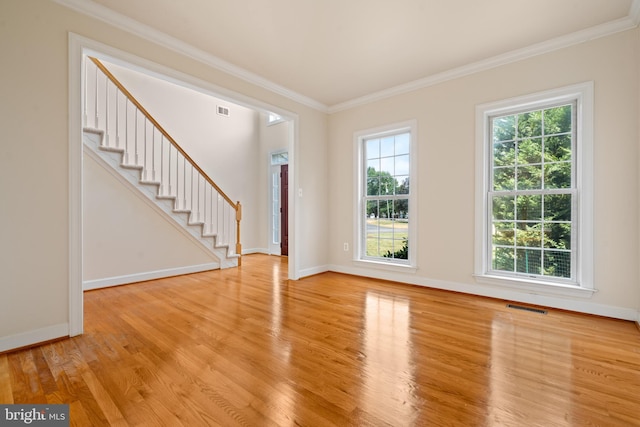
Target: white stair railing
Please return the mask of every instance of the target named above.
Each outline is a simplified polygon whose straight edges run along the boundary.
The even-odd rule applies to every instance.
[[[230,255],[238,255],[238,266],[241,260],[240,225],[242,210],[240,202],[234,203],[158,123],[117,79],[96,58],[88,57],[85,66],[84,127],[103,131],[101,150],[123,152],[122,167],[141,170],[141,183],[158,186],[157,198],[174,200],[174,211],[188,213],[190,225],[202,225],[202,236],[215,236],[215,246],[228,246]]]

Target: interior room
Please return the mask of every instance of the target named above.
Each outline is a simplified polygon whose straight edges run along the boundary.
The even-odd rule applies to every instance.
[[[222,2],[151,0],[4,0],[0,2],[1,104],[4,155],[0,157],[0,404],[69,404],[71,425],[640,425],[640,0],[504,2],[500,0],[444,2],[425,0]]]

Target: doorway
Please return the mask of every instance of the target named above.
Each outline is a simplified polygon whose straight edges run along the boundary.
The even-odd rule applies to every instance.
[[[270,153],[270,186],[269,190],[270,200],[269,237],[269,253],[275,255],[288,256],[288,218],[289,214],[288,203],[288,151],[280,150],[275,152]]]
[[[69,140],[70,147],[69,170],[70,181],[69,188],[69,336],[82,335],[84,318],[83,299],[83,231],[82,227],[83,207],[83,148],[82,131],[83,121],[84,57],[88,55],[95,56],[123,66],[131,66],[135,69],[148,71],[150,75],[164,77],[168,81],[189,87],[207,94],[217,94],[226,99],[233,99],[235,103],[260,111],[271,110],[270,106],[244,95],[222,88],[211,83],[148,61],[98,42],[71,33],[69,40],[69,81],[74,83],[69,85]],[[297,136],[298,119],[296,114],[282,110],[282,114],[291,124],[282,142],[287,154],[287,163],[292,172],[291,183],[295,188],[296,177],[295,160],[298,145]],[[296,218],[297,200],[290,194],[288,213],[293,224],[286,229],[293,237],[288,247],[291,257],[288,267],[289,278],[296,281],[299,277],[298,265],[296,253]]]

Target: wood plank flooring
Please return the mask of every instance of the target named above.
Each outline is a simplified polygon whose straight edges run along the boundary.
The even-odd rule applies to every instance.
[[[286,281],[286,258],[253,255],[245,257],[241,268],[195,274],[100,290],[85,293],[85,335],[0,356],[0,403],[70,403],[71,424],[82,426],[351,426],[640,426],[640,334],[634,323],[553,310],[546,315],[507,308],[503,301],[330,273],[292,282]]]

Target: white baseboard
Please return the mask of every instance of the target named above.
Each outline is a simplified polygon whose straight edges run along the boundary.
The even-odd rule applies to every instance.
[[[51,326],[4,337],[0,338],[0,352],[3,352],[37,344],[59,338],[69,336],[69,323],[64,323]]]
[[[326,272],[331,271],[330,266],[326,265],[322,266],[319,266],[302,270],[300,270],[300,278],[302,278],[307,277]]]
[[[264,248],[252,248],[248,249],[243,249],[242,251],[242,255],[258,254],[262,254],[269,255],[269,253],[268,249]]]
[[[83,281],[83,290],[85,291],[120,285],[157,279],[181,275],[194,273],[219,269],[219,264],[214,263],[191,266],[174,268],[134,274],[107,278]]]
[[[640,315],[636,309],[601,304],[582,300],[571,299],[548,295],[543,295],[500,288],[476,283],[468,284],[429,279],[412,275],[402,275],[391,272],[357,268],[334,265],[330,265],[328,269],[335,272],[398,282],[438,289],[513,301],[578,312],[626,320],[637,321],[640,325]]]

